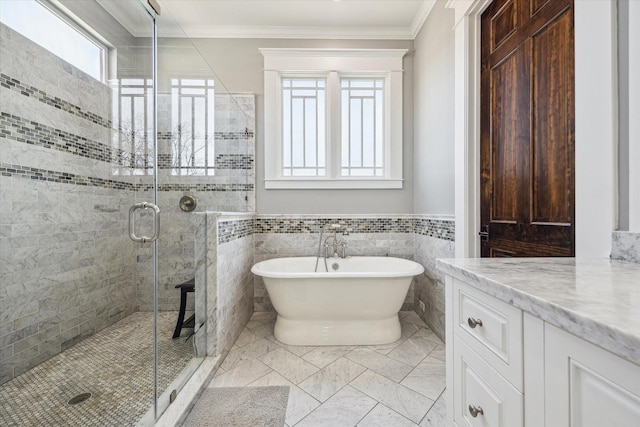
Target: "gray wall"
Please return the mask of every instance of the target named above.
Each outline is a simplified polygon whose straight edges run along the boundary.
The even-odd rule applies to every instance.
[[[414,214],[454,214],[454,34],[453,30],[454,14],[453,9],[445,9],[444,2],[437,2],[414,42],[415,49],[414,100]]]
[[[618,1],[618,80],[619,88],[618,111],[618,124],[619,128],[618,141],[618,191],[619,195],[618,204],[618,230],[629,230],[629,118],[629,6],[628,1]]]
[[[256,94],[256,211],[263,214],[280,213],[364,214],[371,213],[412,213],[414,184],[413,179],[413,68],[413,41],[366,40],[290,40],[268,39],[194,39],[193,42],[229,92],[251,92]],[[258,48],[292,48],[405,48],[411,51],[404,57],[404,113],[403,144],[404,188],[399,190],[265,190],[264,185],[264,117],[263,58]]]

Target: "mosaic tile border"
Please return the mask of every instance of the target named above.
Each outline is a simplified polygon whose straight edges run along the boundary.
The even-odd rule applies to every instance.
[[[87,139],[87,138],[4,112],[0,112],[0,136],[17,142],[39,146],[74,155],[114,164],[126,168],[132,168],[137,170],[148,169],[153,162],[148,156],[133,154],[124,150],[116,150],[106,145]],[[206,169],[211,170],[222,169],[241,170],[249,170],[253,169],[254,160],[252,155],[220,154],[215,158],[215,165]],[[158,169],[174,169],[171,154],[158,154]]]
[[[113,162],[117,164],[124,164],[124,158],[127,154],[121,150],[115,153],[112,148],[100,143],[93,141],[81,136],[74,134],[33,121],[27,120],[21,117],[9,114],[5,112],[0,112],[0,133],[2,137],[19,142],[51,149],[58,151],[105,162]]]
[[[299,233],[319,233],[321,225],[336,223],[346,226],[350,233],[414,233],[444,240],[455,241],[455,221],[451,219],[440,219],[405,217],[351,218],[309,218],[301,217],[263,218],[257,217],[254,221],[254,230],[255,234],[266,233],[278,234]]]
[[[254,132],[248,130],[248,127],[245,131],[239,132],[214,132],[214,138],[217,140],[246,140],[254,138]]]
[[[0,175],[7,177],[15,177],[67,184],[125,190],[148,191],[153,189],[153,184],[135,184],[127,182],[73,174],[18,165],[13,165],[0,163]],[[168,183],[158,185],[158,191],[190,191],[213,192],[236,192],[241,191],[250,192],[254,190],[254,184],[177,184]]]
[[[110,129],[112,125],[111,120],[105,119],[99,115],[82,109],[82,108],[72,103],[50,95],[43,91],[35,87],[27,85],[19,80],[4,74],[0,73],[0,86],[19,93],[25,96],[33,98],[43,103],[99,125]]]
[[[188,184],[166,183],[158,185],[158,191],[187,191],[210,192],[250,192],[254,190],[254,184]],[[136,184],[135,189],[142,191],[150,191],[154,188],[152,184]]]
[[[218,243],[221,244],[227,243],[241,238],[249,236],[254,234],[254,219],[242,219],[240,220],[222,220],[218,222]]]
[[[215,169],[239,169],[248,170],[253,169],[254,160],[253,156],[249,155],[227,154],[218,154],[215,159]]]
[[[455,221],[453,220],[434,219],[422,218],[414,218],[414,232],[417,234],[436,238],[444,240],[455,241]]]
[[[83,176],[65,172],[60,172],[17,165],[0,164],[0,175],[10,177],[15,177],[67,184],[71,184],[83,186],[89,186],[113,189],[130,190],[134,189],[134,185],[130,183],[94,177]]]
[[[255,233],[273,233],[277,234],[296,233],[319,233],[322,226],[337,223],[347,227],[350,233],[408,233],[413,232],[413,218],[409,217],[347,218],[307,218],[284,217],[282,218],[256,218],[255,223]]]

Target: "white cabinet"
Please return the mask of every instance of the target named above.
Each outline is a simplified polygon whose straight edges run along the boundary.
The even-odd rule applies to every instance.
[[[454,392],[454,406],[456,410],[454,417],[457,426],[475,426],[518,427],[523,425],[523,395],[496,371],[480,358],[478,354],[469,347],[458,337],[454,337],[454,365],[453,369],[454,383],[461,385]]]
[[[448,277],[447,282],[447,365],[448,384],[449,420],[459,427],[472,426],[518,427],[523,425],[524,404],[523,397],[523,360],[522,311],[493,297],[487,295],[455,279]]]
[[[545,327],[545,426],[614,427],[640,426],[640,366],[631,363],[599,347],[547,323]]]
[[[614,427],[640,426],[640,366],[618,356],[477,289],[451,276],[446,276],[447,321],[446,325],[448,426],[516,427]]]

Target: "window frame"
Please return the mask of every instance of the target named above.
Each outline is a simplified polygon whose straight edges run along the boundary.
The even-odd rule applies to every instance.
[[[265,189],[401,189],[403,185],[402,171],[403,85],[402,61],[407,49],[270,49],[259,49],[264,57],[264,96],[265,142],[264,149]],[[302,176],[284,176],[282,172],[282,80],[289,78],[326,78],[326,154],[327,176],[314,177]],[[355,177],[341,176],[341,78],[384,79],[385,121],[384,125],[385,163],[384,176],[359,176]]]

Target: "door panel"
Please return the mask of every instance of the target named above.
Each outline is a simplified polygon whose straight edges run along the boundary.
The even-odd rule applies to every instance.
[[[495,0],[482,15],[481,42],[481,224],[489,233],[489,238],[482,241],[482,256],[570,256],[574,254],[574,117],[573,0],[559,0],[551,2],[528,0]]]
[[[522,219],[522,208],[527,203],[526,196],[523,192],[528,182],[528,151],[529,129],[525,121],[518,117],[522,114],[529,115],[527,108],[529,101],[528,81],[521,79],[525,75],[526,59],[523,50],[516,50],[491,70],[491,88],[493,101],[491,115],[493,122],[491,136],[492,180],[491,185],[493,189],[492,208],[492,220],[502,222],[516,223]],[[506,118],[500,121],[492,118]]]
[[[532,38],[533,52],[533,106],[534,110],[532,144],[535,150],[533,154],[533,221],[540,223],[566,223],[569,227],[573,216],[573,169],[566,166],[573,162],[573,139],[570,133],[569,123],[573,115],[573,103],[569,102],[569,98],[573,98],[572,93],[573,85],[568,72],[570,59],[572,55],[573,43],[569,42],[571,31],[571,15],[566,11],[558,19]]]

